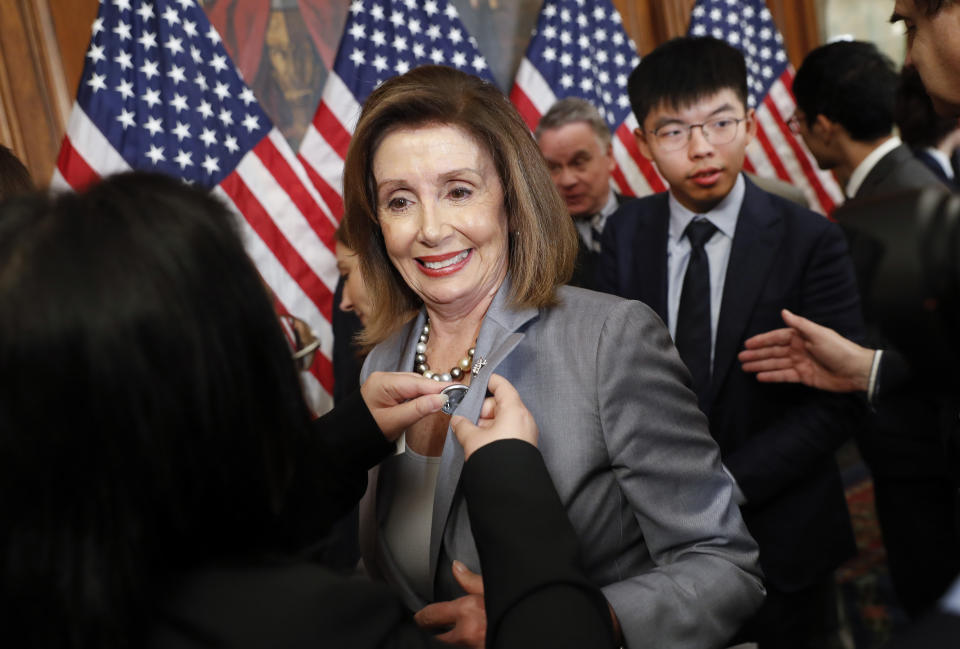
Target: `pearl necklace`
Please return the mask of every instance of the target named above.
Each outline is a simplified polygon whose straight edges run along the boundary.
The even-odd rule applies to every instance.
[[[470,348],[465,356],[447,373],[439,373],[431,370],[427,362],[426,351],[430,330],[429,319],[427,319],[423,327],[416,347],[415,366],[416,371],[426,377],[440,382],[459,381],[471,367],[472,362],[475,352],[475,348]]]

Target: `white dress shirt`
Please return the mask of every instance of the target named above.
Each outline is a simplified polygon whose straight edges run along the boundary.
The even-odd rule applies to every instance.
[[[951,162],[950,156],[946,153],[934,147],[925,147],[923,150],[935,160],[947,178],[951,180],[955,179],[955,174]]]
[[[852,198],[856,194],[866,177],[878,162],[888,153],[899,146],[902,142],[898,136],[892,136],[876,148],[856,167],[852,173],[845,189],[845,194],[847,198]]]

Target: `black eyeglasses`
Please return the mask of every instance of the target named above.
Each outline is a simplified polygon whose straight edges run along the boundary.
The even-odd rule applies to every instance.
[[[740,123],[746,121],[746,118],[718,117],[705,122],[697,124],[691,124],[673,123],[662,126],[652,131],[659,146],[666,151],[673,151],[681,149],[689,143],[693,128],[699,127],[706,141],[713,145],[720,145],[729,143],[735,138]]]

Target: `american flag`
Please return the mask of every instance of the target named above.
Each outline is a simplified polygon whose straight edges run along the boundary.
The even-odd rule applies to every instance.
[[[350,139],[364,101],[377,86],[387,79],[424,64],[441,64],[456,68],[494,82],[486,61],[477,48],[476,40],[469,35],[460,20],[456,9],[444,0],[353,0],[332,71],[328,76],[319,106],[301,144],[299,155],[313,183],[338,217],[342,214],[342,170]]]
[[[613,150],[617,165],[613,178],[622,194],[641,196],[665,190],[666,184],[650,161],[643,157],[636,145],[633,132],[639,125],[631,110],[627,90],[627,78],[639,61],[635,45],[625,33],[620,16],[609,0],[547,0],[542,8],[530,44],[520,65],[510,97],[531,129],[535,128],[541,117],[556,100],[571,96],[581,97],[592,102],[606,120],[613,134]]]
[[[783,40],[763,0],[699,0],[693,8],[689,34],[693,36],[710,36],[720,39],[741,50],[747,62],[750,107],[755,108],[758,122],[757,137],[748,148],[745,168],[761,176],[776,177],[803,189],[812,207],[828,215],[837,203],[843,201],[843,193],[832,175],[818,169],[815,161],[801,140],[793,135],[787,124],[796,107],[791,90],[794,73],[783,47]]]
[[[330,407],[332,391],[332,333],[329,320],[337,275],[333,235],[336,222],[311,185],[292,150],[258,104],[220,43],[220,38],[194,0],[101,0],[76,100],[52,180],[53,187],[79,189],[105,175],[132,169],[160,171],[210,189],[236,211],[246,247],[260,272],[284,309],[309,323],[322,343],[309,374],[302,374],[310,406],[318,413]]]

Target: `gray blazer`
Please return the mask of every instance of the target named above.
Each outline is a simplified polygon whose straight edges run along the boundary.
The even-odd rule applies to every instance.
[[[660,646],[676,649],[720,647],[764,601],[756,548],[732,499],[732,486],[689,385],[689,377],[661,320],[644,304],[573,287],[559,288],[559,306],[542,309],[515,309],[507,305],[509,277],[498,291],[486,315],[477,340],[475,359],[487,359],[456,412],[476,422],[491,373],[501,374],[513,384],[540,427],[539,448],[581,544],[587,572],[601,588],[619,618],[627,647]],[[452,599],[463,594],[451,577],[451,560],[460,559],[472,570],[481,572],[463,498],[457,489],[464,453],[452,432],[448,430],[436,487],[429,563],[434,575],[433,601]],[[390,493],[390,471],[374,469],[361,508],[360,544],[367,570],[394,584],[413,611],[425,605],[398,572],[379,532]],[[371,352],[363,367],[362,380],[375,370],[411,371],[414,349],[425,317],[424,312]]]

